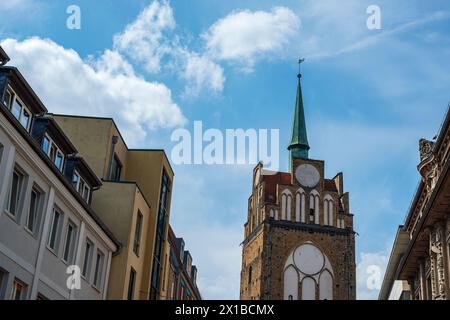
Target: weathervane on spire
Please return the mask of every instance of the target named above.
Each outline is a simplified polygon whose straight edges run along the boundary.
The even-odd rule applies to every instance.
[[[301,77],[301,65],[305,60],[304,58],[300,58],[298,62],[299,66],[299,71],[298,76]]]

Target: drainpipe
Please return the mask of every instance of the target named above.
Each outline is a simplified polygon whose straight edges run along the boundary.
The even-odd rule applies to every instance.
[[[112,165],[114,160],[115,148],[115,147],[118,142],[118,136],[113,136],[112,139],[112,147],[111,151],[109,167],[107,179],[105,180],[110,180],[112,175]]]

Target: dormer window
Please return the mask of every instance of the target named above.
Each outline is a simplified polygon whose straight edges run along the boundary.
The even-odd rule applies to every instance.
[[[3,102],[5,105],[26,130],[29,131],[31,122],[31,117],[32,119],[31,113],[29,110],[16,94],[8,87],[4,96]]]
[[[82,197],[87,203],[89,202],[91,190],[89,186],[77,171],[75,171],[73,176],[72,179],[72,184],[75,189]]]
[[[62,171],[64,162],[64,155],[62,152],[48,135],[45,135],[43,140],[42,147],[43,150],[49,157],[59,170]]]

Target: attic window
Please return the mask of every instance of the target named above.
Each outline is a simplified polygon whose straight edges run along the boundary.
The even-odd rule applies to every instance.
[[[49,157],[59,170],[61,171],[63,170],[64,160],[64,155],[62,152],[54,142],[48,135],[45,135],[43,140],[42,147],[43,150]]]
[[[13,115],[21,124],[29,132],[31,121],[31,117],[32,119],[31,113],[29,110],[16,94],[15,94],[11,88],[8,88],[4,96],[3,101],[4,105],[10,110]]]
[[[89,202],[91,190],[87,183],[85,181],[77,171],[75,169],[72,179],[72,184],[75,189],[82,197],[87,203]]]

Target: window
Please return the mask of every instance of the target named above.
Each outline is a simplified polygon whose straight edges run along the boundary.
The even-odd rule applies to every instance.
[[[1,163],[3,152],[4,147],[3,146],[0,142],[0,165]]]
[[[10,109],[13,95],[11,91],[8,89],[5,93],[4,97],[3,102],[8,109]]]
[[[40,293],[38,293],[37,298],[38,301],[42,301],[49,300],[49,299]]]
[[[86,279],[89,278],[89,273],[91,266],[92,259],[93,245],[88,239],[86,242],[84,257],[84,260],[83,265],[82,274]]]
[[[27,297],[25,297],[26,293],[26,285],[22,282],[17,279],[15,279],[13,285],[11,299],[14,300],[23,300]]]
[[[61,223],[62,218],[62,214],[58,210],[54,209],[51,222],[50,232],[49,236],[48,245],[52,250],[56,252],[57,250],[57,244],[59,236],[59,227]]]
[[[0,270],[0,300],[6,299],[4,297],[4,292],[7,282],[7,277],[8,273],[1,269]]]
[[[47,135],[45,135],[42,144],[42,150],[48,155],[51,160],[60,171],[64,170],[63,169],[64,161],[64,155],[51,138]]]
[[[14,116],[22,125],[27,131],[30,129],[31,119],[32,118],[31,113],[28,109],[24,104],[9,87],[6,92],[4,97],[3,102],[11,112]]]
[[[39,219],[40,217],[41,199],[42,197],[40,192],[35,188],[33,188],[31,192],[30,202],[30,206],[27,218],[26,226],[28,230],[34,233],[38,230]]]
[[[132,268],[131,268],[129,281],[128,292],[128,297],[127,295],[128,300],[133,300],[134,293],[135,287],[136,275],[136,271]]]
[[[140,211],[138,211],[137,220],[136,219],[135,235],[133,249],[134,253],[138,256],[139,256],[140,243],[141,239],[142,223],[143,217]]]
[[[19,206],[21,202],[21,197],[22,189],[24,181],[24,175],[17,169],[16,168],[13,172],[10,191],[9,194],[8,204],[7,209],[10,214],[16,217],[19,211]]]
[[[72,177],[72,185],[77,191],[78,189],[78,185],[80,178],[79,174],[75,171]]]
[[[121,175],[122,166],[117,156],[117,155],[114,154],[111,165],[111,173],[110,180],[115,181],[120,181]]]
[[[103,270],[104,255],[101,251],[97,251],[96,262],[94,277],[94,286],[98,289],[100,289],[102,280],[102,274],[101,274]]]
[[[252,281],[252,266],[250,266],[248,276],[248,284],[250,285]]]
[[[90,189],[86,183],[83,188],[82,197],[87,203],[89,202],[90,190]]]
[[[73,186],[86,202],[89,202],[91,190],[87,183],[85,181],[77,171],[74,171],[74,174],[72,178],[72,184]]]
[[[160,290],[160,279],[162,267],[162,251],[164,240],[164,232],[167,221],[169,194],[170,196],[170,181],[166,171],[164,169],[162,177],[160,195],[158,212],[157,221],[157,230],[155,242],[155,247],[153,260],[152,279],[152,285],[150,293],[150,299],[155,301]]]
[[[47,154],[49,154],[50,144],[50,140],[46,135],[43,140],[43,144],[42,147],[43,151]]]
[[[71,263],[73,258],[74,245],[76,241],[76,227],[73,223],[69,221],[68,226],[67,224],[65,243],[64,247],[63,260],[68,263]]]

